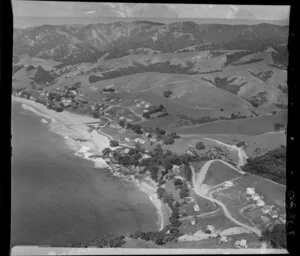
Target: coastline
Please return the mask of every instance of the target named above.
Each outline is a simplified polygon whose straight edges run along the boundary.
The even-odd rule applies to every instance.
[[[43,105],[30,100],[12,96],[12,101],[14,101],[22,104],[22,108],[42,117],[41,122],[48,126],[49,130],[64,137],[66,145],[70,148],[75,151],[75,155],[95,163],[95,168],[107,168],[112,172],[113,176],[121,177],[125,178],[126,176],[116,171],[101,157],[93,158],[89,157],[95,154],[102,154],[102,150],[105,148],[110,148],[109,141],[113,138],[109,135],[106,135],[102,132],[100,133],[95,130],[88,132],[88,128],[85,123],[95,122],[95,118],[72,113],[67,111],[59,112],[49,109],[48,109]],[[140,191],[147,194],[150,200],[157,210],[159,230],[162,230],[167,224],[169,216],[165,205],[157,196],[155,183],[150,180],[139,180],[131,177],[131,178],[125,180],[132,180]],[[86,141],[75,141],[79,138]]]

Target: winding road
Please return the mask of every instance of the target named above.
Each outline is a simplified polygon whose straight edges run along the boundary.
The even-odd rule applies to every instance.
[[[197,175],[193,166],[191,166],[192,173],[193,175],[192,180],[195,193],[201,197],[219,205],[223,210],[225,216],[229,219],[236,224],[249,230],[253,232],[259,236],[261,236],[261,230],[255,227],[250,226],[239,221],[234,218],[228,210],[225,204],[218,200],[208,195],[208,189],[202,184],[205,178],[211,164],[216,161],[219,161],[229,166],[233,169],[240,173],[244,174],[245,173],[230,164],[222,160],[218,159],[213,159],[215,160],[210,160],[205,163],[202,167]],[[203,138],[205,139],[213,141],[224,146],[225,146],[231,150],[236,150],[238,153],[239,159],[239,163],[238,165],[239,167],[246,163],[247,157],[243,149],[239,148],[235,146],[224,143],[217,140],[207,138]]]

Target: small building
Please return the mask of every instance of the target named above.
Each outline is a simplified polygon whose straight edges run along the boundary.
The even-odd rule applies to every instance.
[[[221,236],[221,238],[219,240],[220,243],[228,243],[229,239],[228,241],[228,237],[224,236]]]
[[[143,109],[143,113],[145,113],[149,112],[147,109]]]
[[[125,141],[129,142],[130,140],[130,139],[126,137],[125,140]]]
[[[224,186],[226,188],[234,186],[232,185],[234,184],[230,181],[225,181]]]
[[[271,210],[270,215],[274,220],[274,218],[278,218],[279,217],[277,212],[276,211],[272,211]]]
[[[251,187],[247,188],[246,193],[250,195],[256,194],[255,193],[254,188],[249,188]]]
[[[196,222],[195,219],[192,218],[190,221],[191,225],[195,225]]]
[[[258,199],[256,203],[258,207],[259,206],[260,208],[260,206],[264,206],[265,204],[265,203],[262,199]]]
[[[207,230],[209,230],[212,234],[215,230],[214,226],[210,225],[207,225]]]
[[[255,194],[252,194],[252,199],[256,201],[260,199],[260,197],[257,193],[253,193]]]
[[[172,168],[173,172],[178,173],[180,172],[180,166],[176,165],[173,165]]]
[[[193,207],[194,211],[200,211],[200,208],[198,204],[195,204]]]
[[[145,107],[145,108],[149,108],[150,106],[150,104],[146,104]]]
[[[262,207],[262,210],[264,214],[266,214],[270,212],[271,211],[272,211],[273,206],[267,205],[266,205]]]
[[[235,246],[238,248],[247,248],[248,247],[247,244],[247,240],[243,239],[239,240],[238,239],[235,243]]]

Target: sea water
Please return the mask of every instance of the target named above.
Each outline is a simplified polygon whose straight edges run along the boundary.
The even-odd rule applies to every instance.
[[[111,175],[109,169],[98,169],[94,167],[94,163],[76,156],[72,150],[68,148],[63,137],[50,131],[47,126],[46,122],[41,122],[42,117],[22,108],[21,104],[14,102],[12,110],[12,188],[12,220],[11,227],[12,245],[44,245],[61,246],[69,242],[81,242],[96,238],[102,234],[127,234],[138,230],[149,231],[158,230],[156,210],[146,194],[138,190],[136,186]]]

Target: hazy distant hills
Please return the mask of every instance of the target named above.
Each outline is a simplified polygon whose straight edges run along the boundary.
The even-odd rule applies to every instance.
[[[288,36],[288,27],[269,24],[247,25],[207,24],[199,24],[189,21],[165,24],[151,21],[135,21],[133,22],[118,22],[103,24],[75,25],[46,25],[14,30],[13,87],[20,88],[60,87],[80,82],[83,90],[96,101],[97,95],[91,89],[101,91],[104,87],[114,85],[120,92],[131,95],[134,91],[137,97],[141,97],[155,104],[164,104],[169,106],[169,114],[164,124],[187,123],[198,123],[200,118],[208,117],[212,118],[249,117],[280,111],[287,108],[287,78],[288,52],[287,48]],[[171,96],[167,101],[163,96],[163,90],[173,91]]]
[[[133,22],[119,22],[107,24],[73,25],[59,25],[55,26],[47,25],[24,29],[15,29],[14,38],[14,53],[19,55],[22,54],[29,54],[29,56],[51,59],[64,63],[66,65],[84,62],[94,62],[100,57],[109,52],[114,58],[124,56],[130,50],[141,48],[148,48],[156,51],[165,52],[172,52],[187,47],[197,45],[201,46],[205,50],[231,49],[242,50],[261,50],[267,47],[280,45],[287,42],[288,32],[288,27],[269,24],[249,25],[204,24],[198,24],[194,22],[179,22],[167,24],[145,21],[137,21]]]

